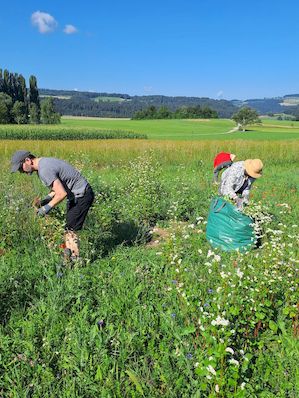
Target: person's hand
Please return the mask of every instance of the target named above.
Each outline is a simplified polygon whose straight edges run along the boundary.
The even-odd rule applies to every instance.
[[[235,197],[236,207],[240,210],[244,209],[243,208],[243,202],[244,202],[243,198],[237,197],[236,199]]]
[[[41,217],[42,217],[49,213],[52,209],[52,207],[48,204],[44,205],[46,206],[40,207],[37,211],[37,215]]]

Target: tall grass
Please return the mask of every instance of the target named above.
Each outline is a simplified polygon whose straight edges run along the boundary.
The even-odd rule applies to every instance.
[[[75,156],[79,154],[85,154],[89,161],[93,161],[99,165],[104,165],[115,164],[130,160],[149,150],[154,151],[156,156],[160,162],[167,164],[174,164],[207,163],[210,168],[214,157],[219,151],[229,151],[237,155],[237,160],[241,160],[247,158],[260,158],[267,163],[274,164],[278,163],[293,164],[299,160],[298,150],[299,146],[299,141],[278,141],[274,142],[268,141],[237,141],[233,140],[225,141],[214,140],[208,141],[172,141],[138,140],[137,143],[130,140],[116,140],[107,140],[98,142],[86,140],[78,142],[74,141],[63,142],[55,141],[42,142],[36,141],[25,141],[18,142],[7,140],[0,142],[1,151],[7,160],[12,152],[17,149],[27,148],[33,152],[43,156],[57,156],[67,158]]]
[[[6,141],[0,143],[0,396],[25,398],[114,397],[186,398],[193,397],[251,398],[258,397],[297,398],[299,392],[297,364],[298,360],[298,215],[298,142],[215,141],[163,142],[143,140],[71,141]],[[265,164],[264,176],[254,184],[250,204],[254,210],[271,214],[271,219],[263,230],[263,248],[246,253],[224,253],[212,250],[205,238],[205,226],[210,200],[217,192],[211,184],[213,156],[220,150],[231,150],[241,159],[260,157]],[[81,251],[85,266],[67,270],[62,265],[60,244],[63,238],[64,206],[57,208],[44,219],[37,218],[31,206],[31,197],[47,193],[36,176],[9,173],[9,159],[13,151],[25,148],[39,156],[54,156],[68,160],[83,172],[94,188],[96,199],[81,235]],[[168,233],[163,239],[155,232],[154,225]]]

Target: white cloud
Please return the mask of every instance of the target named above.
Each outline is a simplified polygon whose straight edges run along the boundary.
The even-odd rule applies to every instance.
[[[148,85],[149,86],[144,86],[143,90],[144,90],[145,93],[151,93],[153,91],[153,87]]]
[[[224,93],[221,89],[219,92],[218,90],[217,97],[218,99],[222,99],[224,94]]]
[[[38,28],[39,32],[43,34],[51,32],[55,30],[58,24],[54,17],[47,13],[46,13],[39,11],[35,11],[31,16],[31,20],[32,24]]]
[[[75,26],[68,24],[69,25],[65,25],[65,27],[63,31],[66,34],[73,34],[78,32],[77,28]]]

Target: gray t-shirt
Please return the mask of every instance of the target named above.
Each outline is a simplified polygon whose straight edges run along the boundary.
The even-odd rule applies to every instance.
[[[53,182],[57,179],[59,179],[67,193],[67,197],[70,199],[74,197],[83,197],[86,187],[88,183],[78,170],[77,170],[68,163],[62,160],[54,158],[48,158],[44,157],[39,160],[38,169],[38,173],[39,177],[44,185],[48,187],[52,187]]]

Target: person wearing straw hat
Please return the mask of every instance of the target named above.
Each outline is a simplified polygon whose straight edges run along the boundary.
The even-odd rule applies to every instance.
[[[215,156],[214,161],[213,181],[214,183],[218,183],[218,176],[220,171],[227,168],[231,166],[236,156],[235,154],[224,152],[220,152]]]
[[[219,194],[225,196],[229,196],[230,199],[234,200],[238,209],[242,210],[244,205],[247,205],[249,202],[249,198],[250,190],[254,181],[262,176],[263,164],[260,159],[249,159],[237,162],[231,165],[228,169],[224,171],[221,177],[221,182],[219,188]]]
[[[79,171],[63,160],[47,157],[37,157],[27,150],[18,150],[13,155],[11,159],[11,172],[18,172],[25,173],[29,175],[36,172],[42,183],[50,189],[49,194],[42,200],[38,198],[34,203],[37,215],[42,217],[47,215],[56,206],[65,199],[67,199],[67,207],[65,233],[65,259],[73,261],[79,259],[79,241],[77,231],[81,230],[88,212],[94,200],[94,194],[92,188]]]

